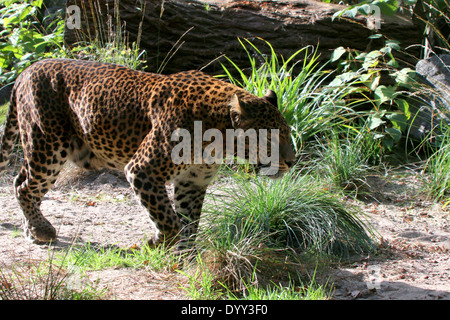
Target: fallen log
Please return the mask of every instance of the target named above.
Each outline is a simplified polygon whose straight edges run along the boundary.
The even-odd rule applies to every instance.
[[[211,73],[221,72],[220,62],[225,60],[221,56],[226,55],[242,68],[248,66],[248,58],[237,38],[247,38],[251,40],[261,38],[269,42],[281,55],[288,57],[301,48],[310,45],[317,46],[322,59],[328,59],[333,49],[341,46],[361,50],[380,48],[382,39],[374,40],[367,39],[371,34],[379,32],[391,39],[397,40],[403,48],[421,43],[421,34],[408,15],[397,15],[383,18],[380,30],[372,30],[366,27],[366,16],[351,20],[347,19],[332,20],[333,14],[343,8],[343,6],[308,0],[247,1],[233,0],[206,0],[202,1],[186,0],[120,0],[66,0],[66,7],[75,5],[81,8],[81,29],[67,27],[66,22],[65,40],[68,45],[73,45],[81,40],[91,40],[96,37],[106,38],[111,31],[117,30],[114,24],[120,23],[120,30],[125,31],[130,42],[140,40],[140,47],[147,52],[148,71],[158,71],[163,66],[162,73],[172,73],[177,71],[202,68]],[[410,54],[418,56],[419,48],[415,47],[409,50]],[[407,54],[399,57],[410,63],[415,63]],[[72,18],[68,12],[67,20]],[[269,50],[263,46],[261,50]]]

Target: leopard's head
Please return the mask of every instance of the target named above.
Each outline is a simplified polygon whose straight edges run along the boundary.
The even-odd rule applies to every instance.
[[[291,144],[290,132],[290,128],[287,122],[278,108],[277,97],[274,91],[269,90],[264,97],[256,97],[240,96],[236,94],[232,97],[229,104],[231,121],[237,137],[237,156],[240,157],[239,150],[239,144],[242,149],[245,140],[245,157],[251,164],[255,164],[261,173],[275,179],[280,177],[290,169],[294,165],[296,160],[294,150]],[[258,137],[255,142],[254,134]]]

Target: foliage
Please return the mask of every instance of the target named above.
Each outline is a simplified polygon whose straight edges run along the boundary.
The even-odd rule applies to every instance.
[[[138,69],[145,69],[144,62],[145,64],[145,51],[139,49],[139,46],[135,43],[130,44],[125,40],[121,38],[114,38],[104,43],[103,43],[97,39],[89,43],[79,42],[76,46],[71,49],[70,55],[75,58],[86,60],[120,64],[135,70]]]
[[[145,51],[139,50],[139,40],[135,43],[130,44],[127,38],[121,35],[123,31],[110,25],[107,38],[97,38],[89,42],[81,41],[75,46],[69,50],[63,44],[64,21],[61,11],[47,16],[42,19],[38,18],[44,9],[43,0],[32,1],[28,0],[3,0],[4,7],[0,9],[0,19],[3,29],[0,33],[0,84],[6,84],[14,81],[19,74],[32,63],[45,58],[74,58],[122,64],[133,69],[141,68],[145,60]],[[121,21],[116,21],[119,27]]]
[[[196,263],[194,267],[195,270],[190,272],[187,271],[177,270],[180,274],[184,275],[188,280],[188,285],[182,287],[190,298],[197,300],[205,299],[209,300],[213,300],[220,299],[223,295],[222,290],[217,286],[216,281],[214,274],[210,271],[200,255],[198,255],[195,260]]]
[[[227,295],[230,300],[323,300],[327,299],[330,295],[322,285],[318,285],[315,281],[314,277],[308,285],[304,285],[302,280],[298,279],[300,284],[296,284],[294,281],[290,281],[287,285],[273,283],[270,285],[264,287],[248,284],[243,292],[242,297],[234,292],[225,287],[227,290]]]
[[[7,102],[6,104],[2,105],[0,105],[0,126],[6,121],[6,117],[9,105]]]
[[[414,87],[414,78],[415,72],[409,68],[398,69],[398,64],[392,52],[401,48],[396,41],[387,40],[385,46],[378,50],[374,50],[368,53],[340,47],[333,52],[332,62],[338,62],[338,76],[330,83],[330,87],[339,87],[352,80],[354,93],[359,95],[361,99],[365,100],[367,106],[371,106],[368,112],[364,110],[360,113],[366,130],[372,133],[375,139],[381,139],[388,149],[392,149],[408,130],[408,122],[412,116],[409,110],[408,91]],[[390,78],[391,85],[379,84],[386,73]]]
[[[119,64],[134,69],[145,69],[145,63],[146,51],[140,49],[140,42],[142,34],[142,22],[139,28],[136,42],[130,43],[125,28],[125,24],[120,20],[119,5],[119,0],[114,0],[114,13],[115,19],[108,19],[107,22],[103,22],[103,17],[98,17],[100,22],[95,25],[95,36],[76,33],[78,41],[73,47],[68,54],[72,57],[79,59]],[[141,6],[134,8],[138,11],[144,11],[145,3],[141,3]],[[83,5],[84,15],[91,14],[85,11],[89,10]]]
[[[4,7],[0,10],[0,19],[3,29],[0,33],[0,83],[6,84],[11,82],[27,67],[32,63],[38,60],[48,57],[53,57],[60,54],[63,49],[62,45],[63,41],[64,20],[62,19],[49,23],[47,27],[36,17],[43,5],[43,0],[35,0],[37,1],[3,0]]]
[[[396,13],[399,7],[398,0],[361,0],[356,4],[350,3],[350,6],[340,11],[336,12],[333,16],[333,18],[340,17],[344,15],[345,16],[353,18],[358,14],[368,15],[373,14],[374,10],[373,5],[379,8],[381,13],[387,15],[392,15]]]
[[[341,47],[334,50],[330,62],[338,65],[335,71],[326,70],[327,64],[318,65],[318,55],[308,47],[302,48],[286,59],[278,55],[269,43],[263,42],[270,50],[270,54],[265,54],[248,39],[241,43],[247,54],[252,68],[248,75],[232,61],[227,59],[238,75],[237,77],[228,66],[223,65],[225,72],[232,83],[243,87],[254,94],[262,96],[268,88],[277,92],[279,108],[291,126],[292,140],[297,153],[309,142],[327,134],[348,132],[349,126],[355,131],[360,131],[364,135],[368,132],[374,139],[382,141],[383,148],[377,149],[381,152],[392,149],[407,134],[411,117],[408,91],[414,89],[414,71],[408,68],[398,69],[398,63],[393,53],[400,48],[396,41],[387,40],[384,47],[367,53]],[[374,34],[373,38],[382,37]]]
[[[445,33],[441,32],[442,26],[450,27],[449,8],[449,0],[405,0],[401,1],[395,0],[360,0],[355,3],[353,1],[343,0],[349,6],[337,12],[333,15],[333,19],[343,16],[354,18],[357,14],[368,15],[374,15],[378,9],[381,15],[394,15],[400,10],[412,12],[412,19],[417,21],[423,33],[423,46],[424,50],[423,57],[428,58],[435,47],[449,51],[450,49],[449,40],[449,35]],[[429,39],[434,38],[435,43],[431,44]],[[337,2],[333,0],[327,0],[324,2]]]
[[[314,138],[317,134],[328,131],[335,127],[347,122],[352,116],[356,116],[351,108],[360,101],[345,101],[345,97],[353,91],[351,80],[344,85],[339,87],[327,88],[326,83],[331,81],[332,73],[325,70],[326,65],[319,66],[318,56],[313,47],[306,47],[299,50],[286,59],[278,55],[269,43],[261,39],[270,51],[269,55],[265,54],[254,44],[245,38],[245,43],[239,40],[247,54],[252,68],[249,75],[232,61],[227,59],[239,76],[238,77],[223,64],[224,69],[231,82],[244,88],[255,95],[262,96],[269,88],[277,92],[279,109],[283,114],[291,128],[293,145],[297,152],[303,148],[306,142]]]

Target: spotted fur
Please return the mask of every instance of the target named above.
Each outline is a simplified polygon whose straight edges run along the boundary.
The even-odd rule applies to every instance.
[[[153,243],[177,240],[180,248],[191,244],[196,232],[206,189],[219,168],[219,164],[174,164],[171,159],[171,151],[176,143],[170,139],[175,129],[184,128],[192,132],[194,121],[202,121],[204,131],[214,127],[223,132],[231,128],[280,129],[280,174],[288,170],[293,159],[293,152],[289,142],[289,127],[276,106],[276,96],[272,92],[261,99],[240,88],[197,71],[182,72],[167,76],[136,71],[117,65],[65,59],[47,59],[33,64],[19,76],[13,88],[0,155],[0,172],[5,169],[9,155],[19,135],[24,153],[24,163],[14,181],[14,189],[24,216],[24,228],[26,235],[36,242],[48,242],[56,239],[56,230],[40,211],[41,200],[54,183],[62,167],[68,160],[85,169],[110,168],[123,170],[141,203],[148,211],[159,232]],[[165,187],[169,181],[174,184],[174,207],[170,200]]]

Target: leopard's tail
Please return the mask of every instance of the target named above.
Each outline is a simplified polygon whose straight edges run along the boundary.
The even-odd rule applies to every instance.
[[[1,138],[0,147],[0,173],[4,171],[8,165],[13,148],[17,140],[18,135],[19,131],[18,122],[17,111],[15,97],[15,88],[12,88],[10,98],[10,103],[8,111],[6,117],[6,121],[4,125],[4,130],[3,134]]]

